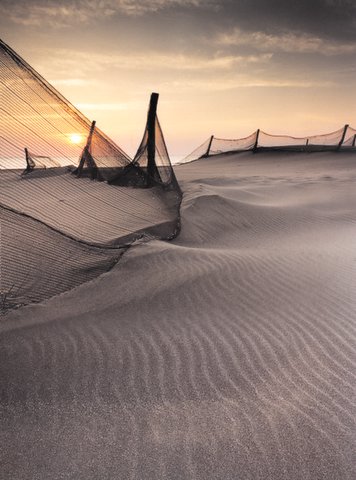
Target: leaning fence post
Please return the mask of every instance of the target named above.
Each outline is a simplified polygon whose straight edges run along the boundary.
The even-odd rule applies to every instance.
[[[255,153],[257,152],[258,144],[259,137],[260,131],[260,130],[259,128],[256,132],[256,137],[254,145],[252,150],[254,154]]]
[[[341,150],[340,149],[345,139],[346,133],[349,126],[348,124],[344,126],[343,133],[340,141],[337,147],[337,150]]]
[[[89,149],[91,145],[92,138],[94,131],[96,123],[96,121],[94,120],[91,125],[90,131],[87,140],[86,147],[89,151]]]
[[[96,121],[94,120],[91,125],[89,133],[87,139],[86,144],[83,150],[80,158],[78,167],[72,172],[74,174],[80,177],[85,163],[88,159],[90,153],[90,149],[93,135],[95,129]],[[93,164],[95,165],[90,165],[91,171],[91,177],[93,178],[97,178],[97,173],[98,175],[97,169],[95,163]]]
[[[152,93],[151,95],[148,114],[147,121],[147,173],[149,177],[154,178],[157,169],[155,161],[155,154],[156,150],[155,137],[156,115],[159,93]]]
[[[31,168],[30,161],[30,157],[28,151],[28,149],[26,148],[24,148],[26,161],[27,167],[27,169],[30,169]]]
[[[31,157],[27,148],[25,146],[24,150],[25,152],[26,164],[26,168],[24,172],[24,173],[28,173],[32,171],[35,167],[35,163]]]
[[[210,152],[211,147],[214,137],[214,136],[213,134],[210,138],[206,153],[205,153],[204,157],[208,157]]]

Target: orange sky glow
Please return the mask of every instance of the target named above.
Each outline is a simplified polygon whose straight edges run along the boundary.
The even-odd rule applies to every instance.
[[[32,0],[28,2],[2,2],[0,6],[0,25],[3,39],[91,120],[96,120],[98,127],[111,137],[130,155],[134,154],[142,136],[150,93],[155,91],[160,93],[158,112],[171,158],[183,157],[213,134],[221,138],[240,138],[248,135],[258,128],[273,134],[290,134],[296,136],[331,132],[340,128],[346,123],[355,126],[356,48],[355,27],[356,10],[353,2],[334,2],[330,0],[291,2],[290,8],[285,9],[286,2],[254,0],[247,2],[187,0],[122,1],[118,0],[60,2]],[[72,143],[81,143],[76,138],[71,138]]]

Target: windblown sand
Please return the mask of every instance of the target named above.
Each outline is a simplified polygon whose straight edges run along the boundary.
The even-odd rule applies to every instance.
[[[44,170],[36,170],[23,176],[17,170],[0,170],[0,315],[11,308],[46,300],[95,278],[112,268],[130,244],[139,240],[156,238],[165,239],[171,238],[178,225],[180,194],[174,190],[166,192],[161,188],[135,188],[109,185],[105,182],[96,182],[86,178],[76,178],[65,168],[53,168]]]
[[[184,192],[181,235],[172,242],[154,241],[130,248],[113,270],[44,303],[19,309],[2,318],[0,326],[2,424],[0,429],[1,479],[196,479],[347,480],[356,478],[356,187],[356,154],[291,154],[271,153],[230,155],[201,160],[175,169]]]
[[[136,189],[111,186],[104,182],[94,182],[87,178],[78,179],[63,169],[49,169],[42,172],[34,172],[26,176],[22,176],[12,171],[1,171],[0,180],[0,205],[19,211],[72,238],[86,242],[93,245],[119,245],[124,243],[123,239],[134,237],[133,233],[139,231],[146,231],[156,224],[163,224],[171,221],[172,213],[168,206],[164,205],[159,188],[145,189]]]

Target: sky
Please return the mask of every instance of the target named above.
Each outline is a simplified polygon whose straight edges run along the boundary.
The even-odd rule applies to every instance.
[[[0,38],[8,44],[67,98],[132,156],[136,151],[144,129],[150,92],[160,93],[158,113],[170,155],[174,158],[184,156],[213,134],[220,138],[242,138],[259,128],[269,133],[299,136],[332,132],[347,123],[356,128],[356,0],[224,0],[76,0],[69,2],[61,0],[0,0]]]

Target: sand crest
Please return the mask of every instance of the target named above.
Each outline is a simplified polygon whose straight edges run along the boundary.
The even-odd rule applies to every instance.
[[[181,234],[172,242],[155,241],[130,248],[112,270],[68,292],[40,304],[11,312],[0,324],[1,418],[2,471],[5,478],[145,479],[283,479],[287,480],[324,479],[352,480],[356,475],[356,347],[356,246],[356,159],[354,154],[288,154],[279,152],[255,154],[249,153],[204,159],[175,169],[184,193]]]

